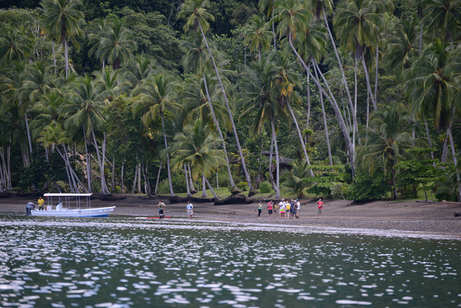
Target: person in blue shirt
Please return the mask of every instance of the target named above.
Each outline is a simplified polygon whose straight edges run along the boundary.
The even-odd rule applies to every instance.
[[[193,206],[189,200],[186,207],[187,211],[187,215],[189,216],[189,219],[191,219],[193,214]]]

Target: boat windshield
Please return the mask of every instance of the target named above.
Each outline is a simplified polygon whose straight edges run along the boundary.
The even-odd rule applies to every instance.
[[[47,201],[47,206],[56,206],[56,209],[60,209],[64,208],[68,209],[72,209],[91,208],[91,203],[90,198],[93,193],[45,193],[44,196]]]

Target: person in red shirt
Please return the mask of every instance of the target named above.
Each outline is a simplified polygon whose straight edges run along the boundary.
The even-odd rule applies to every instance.
[[[318,219],[322,214],[323,204],[322,199],[319,199],[317,203],[318,203]]]
[[[268,212],[268,218],[271,219],[272,219],[273,207],[273,205],[272,201],[269,201],[267,206]]]

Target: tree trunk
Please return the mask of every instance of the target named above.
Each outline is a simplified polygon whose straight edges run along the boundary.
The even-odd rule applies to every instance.
[[[280,175],[279,160],[279,156],[277,143],[275,131],[275,120],[274,116],[271,116],[272,136],[272,137],[274,141],[276,156],[276,198],[280,198]]]
[[[218,122],[213,108],[209,94],[209,93],[206,80],[205,72],[203,70],[203,78],[206,92],[207,98],[214,122],[217,129],[220,137],[222,141],[223,147],[224,152],[226,160],[226,165],[228,173],[230,184],[232,188],[236,187],[231,173],[229,159],[228,161],[228,156],[226,146],[226,144],[224,139]]]
[[[458,186],[458,201],[461,201],[461,185],[459,172],[457,170],[457,160],[456,155],[454,142],[451,129],[451,125],[450,125],[447,130],[448,137],[450,138],[451,151],[452,153],[453,161],[456,173],[457,182]],[[453,112],[454,114],[454,109]]]
[[[100,154],[98,150],[98,146],[96,137],[93,129],[91,132],[94,140],[93,142],[94,146],[96,149],[98,164],[100,169],[101,175],[101,193],[105,195],[109,194],[107,187],[106,180],[105,182],[104,167],[105,151],[105,147],[106,133],[104,133],[104,137],[102,145],[102,160]]]
[[[306,124],[306,128],[309,129],[309,125],[311,109],[310,91],[310,76],[308,72],[307,74],[307,100],[308,104],[307,115]],[[307,143],[307,139],[306,139],[305,143]],[[306,138],[308,137],[304,137]]]
[[[134,194],[136,189],[137,178],[138,174],[138,165],[135,165],[135,173],[133,182],[132,189],[131,193]]]
[[[77,185],[71,171],[72,167],[71,167],[69,159],[67,150],[65,144],[62,144],[64,155],[61,155],[65,162],[66,166],[66,172],[68,172],[69,184],[70,184],[71,192],[77,193],[78,191]],[[58,146],[56,146],[57,149],[60,154],[61,154],[59,151]]]
[[[219,200],[219,198],[216,194],[209,182],[205,177],[206,183],[211,191],[215,198],[215,200]]]
[[[397,199],[397,190],[396,186],[395,171],[394,167],[392,167],[392,173],[393,189],[394,199]]]
[[[88,152],[88,137],[86,133],[85,126],[86,125],[83,125],[83,129],[85,144],[86,162],[87,172],[88,190],[91,194],[92,190],[91,173],[91,158]]]
[[[428,141],[429,147],[432,148],[432,144],[430,135],[429,130],[425,116],[426,115],[423,115],[423,119],[425,124],[425,128]],[[432,150],[431,153],[431,159],[434,159],[434,154]],[[435,164],[434,162],[434,166],[435,168]]]
[[[200,197],[204,198],[208,197],[208,196],[206,192],[206,188],[205,181],[206,179],[204,175],[202,175],[202,196]]]
[[[7,182],[7,190],[10,191],[12,190],[11,171],[11,146],[7,146]]]
[[[273,36],[274,48],[274,52],[276,52],[276,37],[274,17],[274,9],[272,9],[272,28]]]
[[[447,162],[448,150],[448,136],[446,136],[444,141],[442,150],[441,163],[445,163]]]
[[[370,94],[370,95],[374,110],[376,111],[377,109],[377,105],[372,92],[371,93],[371,88],[368,71],[365,61],[365,59],[362,55],[362,60],[363,66],[365,73],[366,80],[367,84],[367,90]]]
[[[123,160],[121,170],[121,192],[123,195],[124,191],[124,166],[125,162]]]
[[[141,184],[141,178],[142,166],[140,162],[138,165],[138,176],[137,187],[138,193],[142,193]]]
[[[6,177],[6,167],[4,150],[2,147],[0,150],[0,156],[2,159],[2,168],[0,168],[0,178],[3,189],[2,191],[6,191],[7,184]]]
[[[343,68],[341,60],[339,56],[333,36],[330,28],[328,22],[326,15],[324,10],[322,10],[323,15],[325,24],[331,41],[340,70],[344,86],[345,86],[346,91],[350,106],[350,109],[353,110],[352,101],[350,93],[345,74]],[[358,124],[354,123],[354,127]]]
[[[329,140],[329,135],[327,121],[326,115],[323,98],[323,94],[321,92],[320,94],[320,98],[323,116],[325,131],[326,141],[329,158],[330,167],[331,166],[333,166],[331,150],[331,148]],[[311,171],[312,173],[312,170]]]
[[[192,194],[196,193],[197,191],[194,186],[194,182],[193,181],[190,167],[190,163],[188,163],[187,166],[189,177],[189,181],[190,185],[191,193]]]
[[[33,159],[32,156],[32,145],[29,126],[28,122],[27,113],[26,111],[25,114],[25,121],[27,133],[28,139],[29,149],[30,153],[30,157],[31,161]]]
[[[112,193],[115,193],[115,156],[113,159],[112,168],[111,183],[112,189]]]
[[[186,164],[182,164],[184,165],[185,177],[186,181],[187,195],[188,198],[192,197],[192,196],[190,191],[189,180]]]
[[[199,22],[199,27],[203,38],[208,50],[211,59],[222,91],[224,98],[227,110],[228,110],[229,118],[231,122],[237,145],[241,159],[243,169],[248,183],[249,189],[251,191],[252,191],[251,180],[248,173],[246,166],[245,161],[242,150],[239,140],[235,125],[232,114],[227,97],[226,93],[225,92],[219,72],[210,49],[201,25]]]
[[[55,50],[54,43],[54,39],[52,39],[52,48],[53,56],[54,70],[55,76],[57,73],[56,61]]]
[[[287,102],[286,104],[293,118],[293,120],[297,129],[300,140],[303,150],[308,166],[311,166],[309,158],[307,153],[305,144],[304,143],[300,129],[295,116],[292,109],[291,108],[290,104]],[[313,173],[312,169],[310,169],[310,173],[312,177],[314,177],[314,173]]]
[[[274,142],[272,131],[272,126],[271,129],[271,142],[270,146],[269,163],[269,180],[273,187],[274,191],[277,191],[275,182],[273,178],[272,163],[272,161]]]
[[[148,166],[147,161],[144,165],[143,163],[144,168],[143,169],[144,180],[145,188],[145,193],[148,195],[146,196],[151,196],[152,194],[150,182],[148,175]]]
[[[156,195],[158,191],[158,186],[161,172],[162,166],[162,161],[160,161],[159,169],[157,178],[156,182],[155,191],[154,189],[154,194]]]
[[[375,75],[375,101],[377,105],[378,82],[379,72],[378,67],[379,69],[379,61],[378,63],[379,57],[379,46],[377,46],[376,49],[376,58]]]
[[[68,59],[68,44],[66,36],[63,37],[63,42],[65,50],[65,70],[66,80],[68,77],[69,64]]]
[[[164,120],[164,115],[162,111],[161,115],[162,125],[164,138],[165,148],[167,151],[167,164],[168,178],[170,191],[170,195],[173,196],[175,195],[173,189],[171,177],[171,173],[170,162],[169,157],[167,140],[166,135]]]

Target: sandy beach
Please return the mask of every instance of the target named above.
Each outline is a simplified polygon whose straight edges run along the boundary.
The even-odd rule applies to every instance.
[[[316,200],[302,200],[299,220],[276,217],[269,219],[267,212],[267,203],[264,204],[261,220],[257,216],[257,203],[247,204],[224,205],[216,206],[212,203],[195,203],[193,220],[203,220],[273,224],[353,228],[367,228],[385,230],[391,230],[414,231],[428,233],[457,235],[461,236],[461,217],[454,217],[454,212],[461,212],[461,203],[453,202],[442,202],[430,203],[413,201],[409,202],[389,201],[378,201],[362,204],[354,204],[350,201],[344,200],[325,200],[322,218],[318,218]],[[158,216],[158,198],[147,198],[142,196],[130,195],[123,199],[115,201],[92,200],[92,207],[116,205],[116,209],[112,215],[149,216]],[[0,212],[25,212],[25,205],[30,201],[37,203],[37,197],[27,197],[12,196],[0,199]],[[162,199],[166,204],[165,215],[174,218],[186,218],[186,203],[169,204],[168,200]]]

